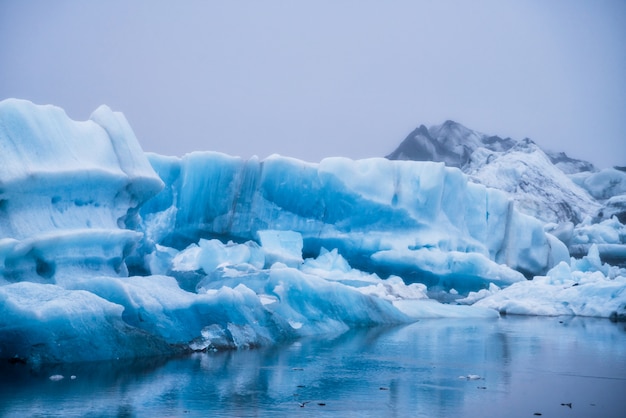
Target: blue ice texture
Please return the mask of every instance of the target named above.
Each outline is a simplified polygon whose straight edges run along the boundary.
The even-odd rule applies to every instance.
[[[305,336],[341,333],[355,327],[406,323],[425,318],[496,318],[501,314],[617,316],[626,312],[625,270],[601,263],[595,245],[584,260],[571,259],[566,246],[535,219],[519,213],[505,193],[470,182],[460,170],[431,162],[390,161],[380,158],[355,161],[344,158],[329,158],[315,164],[280,156],[244,159],[213,152],[195,152],[179,158],[144,153],[124,115],[101,105],[87,121],[73,121],[58,107],[11,99],[0,102],[0,358],[23,360],[34,364],[99,360],[261,346]],[[609,235],[621,225],[604,224]]]

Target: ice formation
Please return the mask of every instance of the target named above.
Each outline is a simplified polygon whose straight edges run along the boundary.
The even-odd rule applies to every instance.
[[[0,358],[13,358],[30,363],[79,361],[145,356],[230,347],[251,347],[309,335],[344,332],[349,327],[405,323],[422,318],[459,317],[498,318],[498,311],[514,312],[493,298],[512,289],[540,288],[544,280],[578,280],[580,290],[593,289],[606,307],[570,309],[569,314],[608,316],[619,311],[624,286],[622,270],[605,267],[591,255],[586,265],[570,263],[568,249],[537,220],[517,212],[507,194],[469,182],[462,172],[439,163],[395,162],[382,159],[355,161],[337,157],[313,164],[279,156],[247,160],[216,153],[193,153],[180,158],[144,154],[124,116],[102,106],[85,122],[72,122],[61,109],[12,99],[0,102]],[[441,303],[431,297],[442,292],[466,302],[462,304]],[[527,281],[524,276],[545,275],[537,281]],[[604,283],[587,287],[589,281]],[[553,301],[563,297],[553,293]]]
[[[188,154],[180,159],[149,154],[150,161],[165,183],[165,190],[144,205],[141,210],[149,241],[180,250],[202,238],[218,237],[223,240],[244,241],[262,239],[265,230],[293,231],[302,235],[304,257],[317,256],[321,248],[338,249],[353,267],[387,276],[393,273],[411,281],[427,281],[429,285],[444,284],[439,277],[454,286],[469,276],[479,281],[499,280],[508,283],[523,279],[513,269],[530,275],[543,273],[558,261],[554,258],[562,244],[546,235],[540,222],[515,210],[510,199],[502,192],[469,182],[460,170],[446,167],[442,163],[393,161],[380,158],[356,161],[340,158],[329,158],[316,165],[285,157],[273,156],[263,161],[255,159],[246,160],[212,152]],[[468,257],[481,266],[470,271],[462,266]],[[498,277],[490,277],[493,271],[498,271]],[[448,267],[439,264],[443,259]]]
[[[539,276],[530,281],[516,283],[502,290],[494,285],[488,290],[470,293],[467,298],[459,300],[459,302],[473,303],[473,305],[496,309],[502,313],[513,314],[559,316],[557,315],[607,316],[614,320],[626,321],[626,271],[601,262],[597,247],[593,245],[588,255],[579,260],[573,260],[570,266],[563,261],[544,276]]]
[[[98,108],[87,122],[72,122],[62,109],[51,106],[40,107],[26,101],[7,100],[0,103],[0,274],[8,281],[33,280],[46,282],[86,271],[98,271],[109,274],[123,273],[125,268],[123,257],[141,238],[141,234],[132,229],[138,222],[137,207],[161,190],[163,184],[146,159],[128,123],[122,114],[113,112],[105,106]]]
[[[597,172],[584,172],[571,175],[572,180],[590,193],[594,198],[602,200],[610,198],[614,196],[622,195],[626,194],[626,172],[611,168],[602,170]]]

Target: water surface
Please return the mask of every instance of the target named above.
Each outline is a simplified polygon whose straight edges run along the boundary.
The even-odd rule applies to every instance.
[[[196,354],[182,358],[65,365],[35,369],[22,365],[3,365],[0,369],[0,415],[10,417],[39,416],[116,416],[121,417],[142,416],[268,416],[503,417],[592,417],[624,417],[626,390],[626,325],[612,323],[605,319],[509,317],[493,320],[424,320],[405,326],[351,331],[341,336],[301,340],[276,347],[240,351]],[[64,375],[63,380],[53,381],[48,378],[54,374]]]

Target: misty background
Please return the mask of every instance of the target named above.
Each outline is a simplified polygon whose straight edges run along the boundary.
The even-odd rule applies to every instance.
[[[215,150],[246,158],[256,154],[262,158],[275,153],[312,161],[336,155],[358,159],[388,155],[418,124],[434,125],[451,119],[477,131],[520,140],[527,136],[546,149],[567,152],[570,156],[588,160],[602,168],[626,163],[626,2],[621,0],[433,1],[189,1],[87,1],[0,0],[0,99],[15,97],[63,107],[72,119],[85,120],[101,103],[125,114],[145,151],[177,156],[195,150]]]

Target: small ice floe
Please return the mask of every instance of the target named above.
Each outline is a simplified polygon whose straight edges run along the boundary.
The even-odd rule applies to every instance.
[[[74,380],[78,377],[75,375],[71,375],[70,378],[72,380]]]
[[[51,375],[49,378],[49,380],[54,381],[59,381],[65,378],[63,377],[65,376],[58,374],[54,374],[56,375]]]
[[[469,374],[465,376],[459,376],[459,379],[472,380],[480,380],[481,378],[479,375]]]

